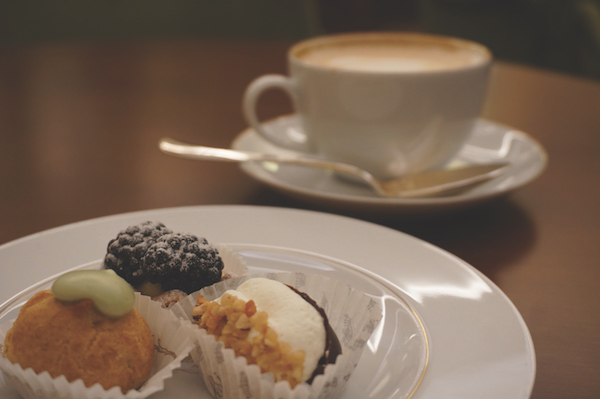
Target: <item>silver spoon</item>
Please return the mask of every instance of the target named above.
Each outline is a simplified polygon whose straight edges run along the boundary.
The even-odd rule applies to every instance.
[[[481,183],[499,176],[505,172],[509,165],[508,163],[499,163],[467,166],[460,168],[406,175],[392,180],[382,181],[377,179],[367,171],[352,165],[302,156],[282,154],[273,154],[208,147],[186,144],[170,138],[162,138],[159,143],[159,147],[164,153],[184,158],[236,162],[268,162],[292,164],[327,169],[358,178],[368,184],[378,195],[389,198],[429,196]]]

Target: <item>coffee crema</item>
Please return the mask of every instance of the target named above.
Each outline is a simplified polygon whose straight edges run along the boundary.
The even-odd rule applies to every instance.
[[[379,41],[373,40],[340,42],[332,41],[325,43],[320,43],[314,46],[306,46],[295,54],[302,62],[326,68],[370,72],[408,72],[437,71],[462,68],[483,63],[489,58],[489,54],[475,47],[460,46],[448,41],[437,41],[383,40]]]

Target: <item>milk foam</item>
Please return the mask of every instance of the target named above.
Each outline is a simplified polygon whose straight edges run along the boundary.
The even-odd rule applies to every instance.
[[[338,45],[334,44],[312,48],[301,55],[301,59],[305,62],[329,68],[359,71],[386,72],[410,72],[443,70],[459,68],[483,62],[487,55],[479,51],[448,45],[400,43],[393,44],[346,43]]]

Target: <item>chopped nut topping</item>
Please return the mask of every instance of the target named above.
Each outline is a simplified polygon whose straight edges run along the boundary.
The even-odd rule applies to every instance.
[[[227,293],[221,297],[221,303],[207,301],[202,295],[197,298],[197,305],[193,310],[194,321],[199,327],[204,328],[219,341],[223,342],[226,348],[232,348],[237,356],[242,356],[246,357],[248,364],[257,364],[263,373],[268,372],[273,374],[276,381],[287,380],[292,388],[302,382],[305,354],[304,350],[293,350],[286,342],[279,342],[277,333],[268,326],[268,316],[266,312],[258,311],[253,300],[247,302]]]

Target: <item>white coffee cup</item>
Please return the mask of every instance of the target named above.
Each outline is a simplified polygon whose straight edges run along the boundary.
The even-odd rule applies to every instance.
[[[243,101],[243,111],[249,125],[266,139],[278,146],[356,165],[383,179],[393,178],[404,174],[442,167],[457,153],[467,140],[482,109],[492,57],[488,49],[482,45],[461,39],[433,35],[406,33],[352,33],[313,38],[296,44],[288,52],[289,77],[280,75],[265,75],[253,81],[247,88]],[[289,134],[285,131],[273,132],[264,129],[256,114],[257,101],[263,92],[275,88],[288,92],[301,123],[303,134]]]

